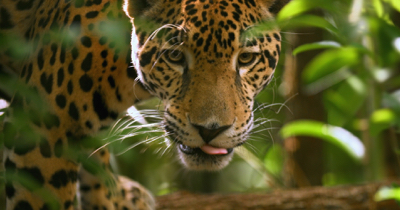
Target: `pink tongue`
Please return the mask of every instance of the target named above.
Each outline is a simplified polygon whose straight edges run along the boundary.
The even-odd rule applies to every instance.
[[[219,148],[213,147],[209,145],[203,145],[200,149],[205,153],[211,155],[226,154],[228,153],[227,149],[223,148]]]

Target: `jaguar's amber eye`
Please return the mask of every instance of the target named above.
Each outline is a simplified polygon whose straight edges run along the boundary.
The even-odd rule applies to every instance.
[[[238,61],[239,65],[244,66],[249,65],[253,62],[254,62],[255,59],[257,55],[256,53],[241,53],[238,58]]]
[[[184,56],[182,51],[176,49],[174,50],[167,50],[164,54],[164,56],[167,60],[168,61],[174,64],[183,64],[185,60]]]

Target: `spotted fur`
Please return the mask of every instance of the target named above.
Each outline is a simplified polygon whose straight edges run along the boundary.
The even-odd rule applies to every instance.
[[[137,101],[150,97],[150,93],[162,99],[165,105],[163,126],[173,142],[184,165],[194,170],[216,170],[228,165],[234,149],[244,143],[253,125],[252,107],[254,98],[271,80],[280,52],[280,36],[278,30],[258,31],[252,29],[273,17],[286,1],[264,0],[146,0],[102,0],[0,0],[0,37],[3,41],[0,50],[0,73],[7,71],[21,75],[3,126],[4,146],[4,161],[6,182],[7,210],[20,210],[73,209],[78,203],[82,209],[154,209],[154,201],[149,192],[138,184],[126,178],[113,175],[109,166],[109,154],[107,150],[101,150],[89,158],[86,147],[99,132],[117,119],[126,109]],[[204,145],[225,150],[227,155],[208,155],[201,149]],[[21,176],[33,180],[34,185],[21,181]],[[93,162],[101,167],[91,167]],[[79,181],[79,190],[75,189]]]
[[[254,98],[268,83],[271,79],[281,50],[281,36],[277,30],[263,31],[255,31],[256,27],[273,18],[273,13],[268,10],[272,7],[275,13],[281,2],[265,0],[193,0],[159,1],[155,0],[140,8],[128,3],[124,6],[135,27],[132,37],[132,58],[140,80],[150,92],[161,98],[165,104],[164,126],[178,147],[178,153],[184,165],[191,169],[200,170],[219,170],[228,164],[232,156],[233,149],[243,144],[246,140],[253,126],[253,117],[252,110]],[[228,154],[223,155],[207,155],[199,149],[206,144],[219,148],[227,148]]]

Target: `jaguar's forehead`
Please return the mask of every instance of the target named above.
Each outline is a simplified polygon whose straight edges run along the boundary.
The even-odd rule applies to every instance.
[[[229,20],[228,25],[237,24],[240,29],[240,27],[245,28],[250,23],[259,21],[263,14],[261,14],[262,9],[262,5],[258,5],[252,0],[248,1],[236,0],[229,1],[221,0],[207,0],[186,0],[184,4],[182,4],[181,11],[186,21],[192,23],[196,27],[200,27],[200,23],[207,23],[215,21],[218,25],[219,21],[214,20]],[[224,28],[226,26],[220,26]]]
[[[151,14],[153,20],[156,19],[161,26],[159,29],[163,28],[162,33],[167,36],[158,36],[163,43],[167,42],[174,46],[180,45],[182,42],[191,49],[193,49],[199,53],[203,53],[212,54],[218,58],[222,56],[221,52],[230,53],[242,45],[247,45],[248,41],[243,38],[247,30],[265,20],[272,17],[265,5],[256,0],[232,0],[228,1],[222,0],[169,0],[167,1],[162,1]],[[159,15],[164,15],[165,17],[161,19]]]
[[[227,50],[240,44],[240,40],[239,38],[244,32],[247,29],[258,22],[261,22],[261,16],[259,9],[256,8],[254,1],[219,1],[215,0],[211,1],[200,1],[202,0],[192,1],[188,0],[182,8],[184,20],[182,24],[188,35],[189,42],[196,47],[203,47],[203,52],[212,51],[212,45],[221,46]]]
[[[229,1],[221,0],[184,0],[180,8],[182,16],[180,17],[183,19],[182,24],[190,31],[195,31],[200,33],[204,33],[207,31],[223,30],[223,32],[228,31],[242,31],[250,26],[260,22],[264,19],[271,17],[267,9],[263,7],[263,4],[256,4],[255,0],[233,0]]]
[[[226,31],[231,29],[236,30],[244,29],[252,25],[273,16],[268,11],[267,5],[259,0],[199,0],[156,0],[153,6],[150,11],[145,12],[144,16],[149,20],[155,21],[161,24],[171,24],[184,26],[187,30],[195,30],[197,29],[203,31],[211,27],[220,28],[226,30]]]

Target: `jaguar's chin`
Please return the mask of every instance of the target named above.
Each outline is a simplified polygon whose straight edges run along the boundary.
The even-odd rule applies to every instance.
[[[209,145],[205,145],[201,147],[194,148],[187,146],[183,144],[177,144],[177,148],[181,162],[183,163],[185,167],[191,170],[206,171],[214,171],[219,170],[223,168],[228,165],[232,158],[233,154],[233,148],[216,148]]]

